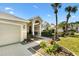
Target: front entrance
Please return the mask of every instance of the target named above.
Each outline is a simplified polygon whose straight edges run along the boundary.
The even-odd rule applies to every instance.
[[[39,25],[34,25],[34,36],[37,36],[39,35]],[[33,36],[32,33],[32,26],[29,26],[29,28],[28,35],[29,35]]]
[[[41,36],[41,21],[39,20],[35,20],[31,21],[28,25],[28,37],[29,35],[32,36],[36,36],[37,37]]]

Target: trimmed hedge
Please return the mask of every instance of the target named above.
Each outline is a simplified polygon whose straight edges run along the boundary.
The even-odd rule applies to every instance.
[[[53,32],[54,34],[54,30],[45,30],[42,32],[42,36],[46,37],[50,37],[54,36]]]

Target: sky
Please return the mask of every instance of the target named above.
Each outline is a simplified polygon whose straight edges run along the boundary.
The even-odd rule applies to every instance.
[[[39,16],[43,19],[42,20],[46,21],[51,24],[52,23],[53,24],[57,23],[55,21],[55,16],[53,8],[52,8],[50,3],[0,3],[0,12],[4,12],[9,13],[24,19],[26,20],[33,17],[38,16]],[[68,6],[77,6],[78,7],[78,11],[74,14],[73,12],[71,15],[71,19],[70,17],[69,22],[72,22],[79,21],[79,4],[77,3],[64,3],[60,4],[62,5],[60,9],[59,8],[58,17],[58,21],[59,23],[66,20],[67,11],[66,13],[65,8]]]

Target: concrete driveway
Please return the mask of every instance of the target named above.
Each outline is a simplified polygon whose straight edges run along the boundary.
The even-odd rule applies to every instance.
[[[28,43],[30,44],[23,45],[19,43],[11,45],[0,47],[0,56],[32,56],[33,55],[28,49],[28,48],[39,44],[40,41],[36,41],[34,42]]]

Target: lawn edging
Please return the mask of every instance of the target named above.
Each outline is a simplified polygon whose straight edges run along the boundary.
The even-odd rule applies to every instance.
[[[32,48],[35,52],[36,51],[36,54],[37,52],[39,56],[43,56],[44,55],[39,52],[35,50]]]
[[[75,56],[78,56],[76,54],[67,48],[61,45],[56,42],[57,44],[67,50]]]

